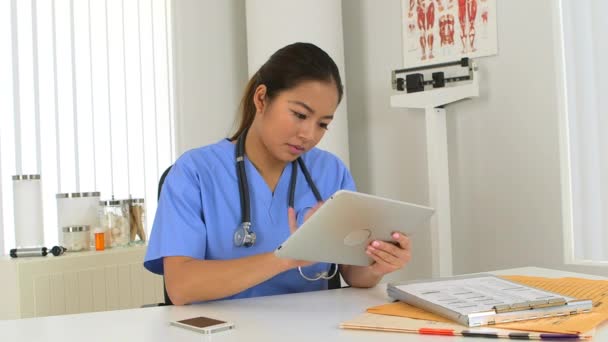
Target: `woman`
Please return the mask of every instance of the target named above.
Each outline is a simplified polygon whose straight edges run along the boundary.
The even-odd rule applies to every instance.
[[[272,252],[335,191],[342,189],[354,190],[355,186],[349,171],[338,158],[327,152],[315,148],[328,129],[343,94],[343,89],[338,69],[331,57],[314,44],[296,43],[277,50],[249,81],[241,104],[242,110],[239,128],[231,138],[184,153],[174,165],[164,183],[144,264],[147,270],[164,275],[167,292],[175,305],[225,298],[240,298],[326,289],[330,264],[277,258]],[[339,271],[347,283],[355,287],[373,287],[386,274],[404,266],[410,259],[409,239],[395,232],[394,243],[374,241],[367,247],[367,253],[375,262],[369,267],[339,265]],[[326,275],[316,280],[309,280],[317,274]],[[289,194],[293,187],[294,197],[290,200]],[[306,172],[312,180],[307,182]]]

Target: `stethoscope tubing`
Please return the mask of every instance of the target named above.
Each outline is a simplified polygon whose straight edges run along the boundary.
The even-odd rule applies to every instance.
[[[241,227],[244,227],[244,233],[256,236],[251,229],[250,197],[246,172],[245,167],[245,139],[248,129],[245,129],[237,139],[236,150],[236,156],[237,176],[240,196],[241,210]],[[323,201],[319,191],[314,182],[302,158],[298,157],[292,164],[292,171],[290,180],[288,204],[290,208],[295,208],[295,194],[298,164],[301,169],[318,203]],[[298,267],[298,271],[303,278],[309,281],[315,281],[323,279],[330,279],[335,276],[338,270],[338,266],[336,263],[333,274],[328,276],[328,272],[317,273],[316,277],[309,277],[304,274],[301,267]],[[244,246],[248,247],[252,246],[255,241],[255,237],[252,243]],[[243,245],[236,245],[239,247]]]
[[[239,187],[241,207],[241,223],[251,223],[250,204],[250,196],[245,166],[245,148],[244,150],[245,139],[248,129],[245,129],[237,140],[236,153],[237,175]],[[292,162],[292,172],[290,180],[289,195],[289,207],[295,208],[295,194],[297,175],[297,169],[299,164],[305,178],[318,202],[322,202],[322,198],[319,191],[314,182],[304,162],[300,156],[297,160]]]

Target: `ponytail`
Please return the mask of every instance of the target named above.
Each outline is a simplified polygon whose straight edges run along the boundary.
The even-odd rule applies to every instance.
[[[256,72],[248,82],[245,88],[244,93],[240,102],[240,122],[236,131],[230,138],[231,141],[235,141],[241,135],[243,131],[250,127],[253,122],[257,110],[253,99],[255,92],[259,84]]]

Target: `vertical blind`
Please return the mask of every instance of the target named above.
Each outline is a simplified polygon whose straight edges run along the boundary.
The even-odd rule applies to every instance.
[[[55,197],[56,193],[100,191],[102,199],[146,198],[148,214],[148,232],[156,207],[156,190],[159,176],[174,160],[173,80],[171,46],[171,0],[0,0],[0,195],[0,252],[4,255],[14,244],[12,174],[41,174],[42,187],[45,245],[57,244],[57,214]]]
[[[575,259],[581,260],[602,261],[608,260],[608,133],[608,97],[608,63],[608,22],[605,18],[608,8],[608,2],[601,0],[578,1],[572,0],[562,0],[562,14],[568,122],[572,204],[572,233]]]

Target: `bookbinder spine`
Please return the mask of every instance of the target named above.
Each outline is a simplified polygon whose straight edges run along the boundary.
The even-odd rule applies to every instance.
[[[591,300],[574,300],[569,302],[555,300],[552,305],[531,306],[529,302],[526,307],[521,303],[515,304],[511,304],[512,308],[507,309],[502,307],[497,310],[490,313],[486,312],[469,314],[467,325],[471,327],[486,325],[491,325],[511,322],[525,320],[543,318],[558,316],[565,316],[574,314],[590,312]],[[519,306],[519,310],[514,309]]]

